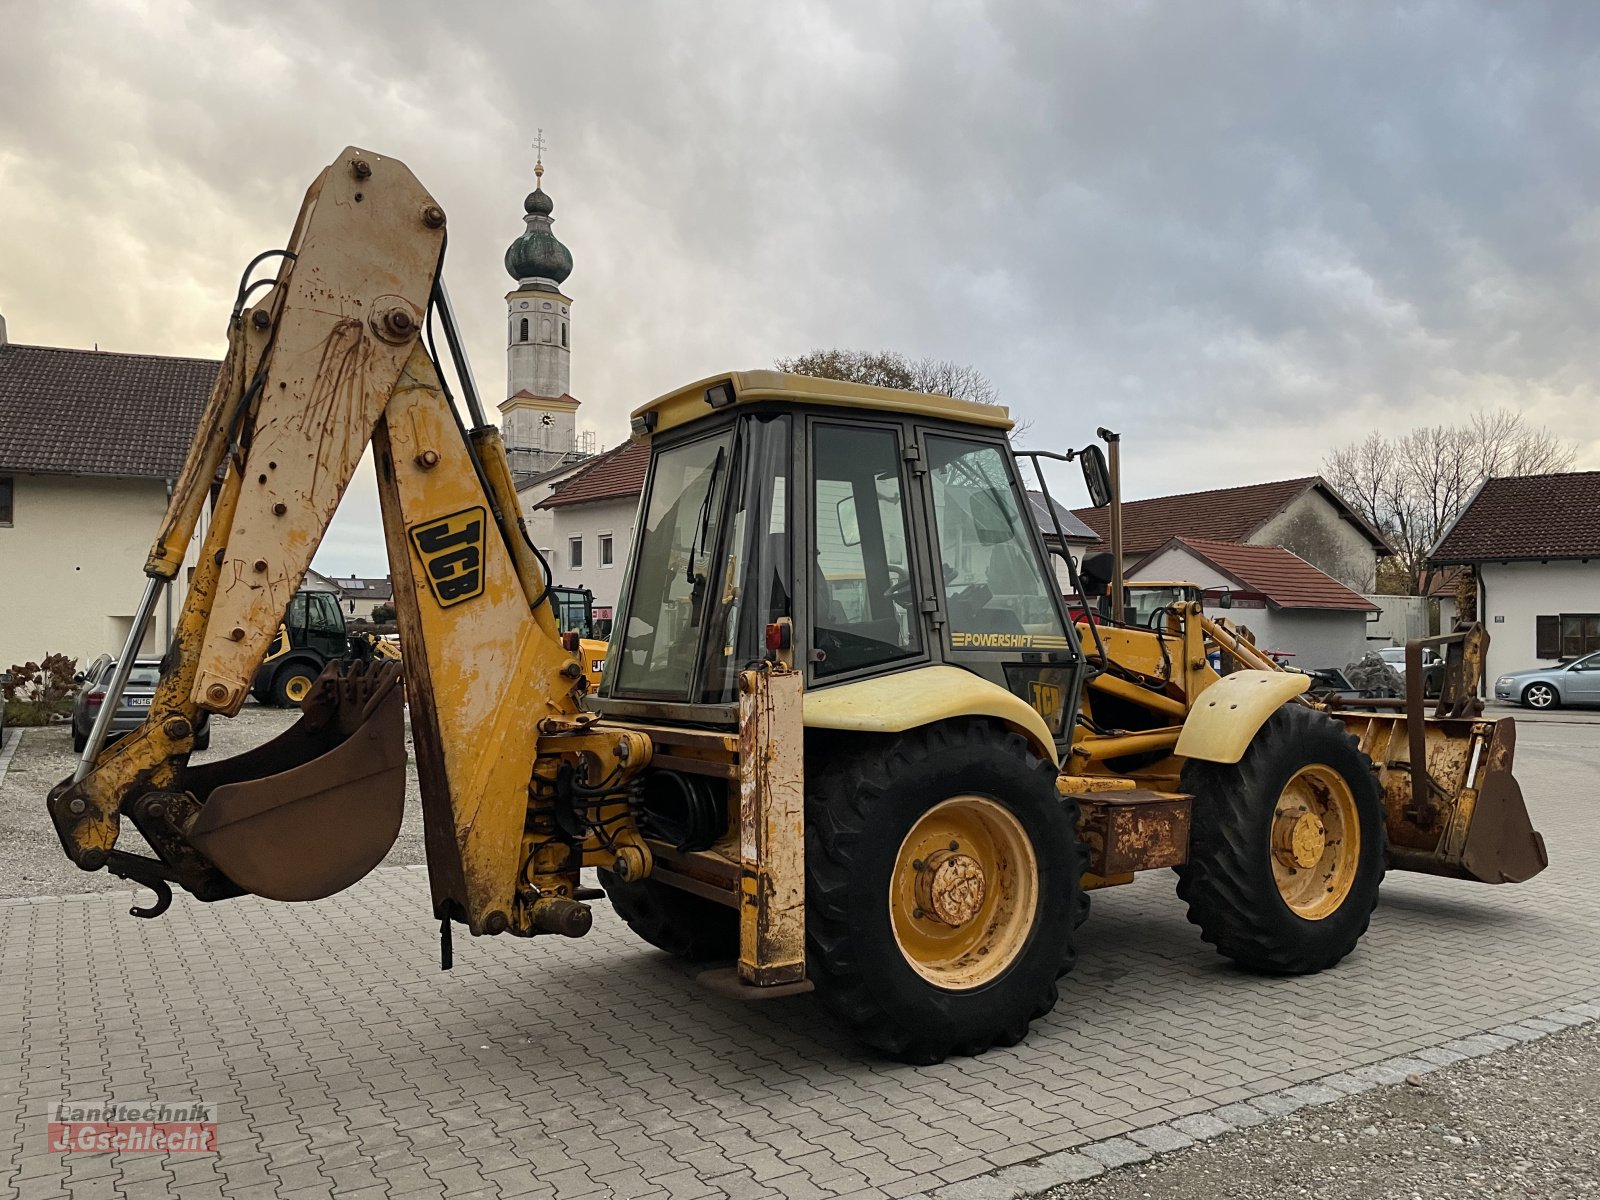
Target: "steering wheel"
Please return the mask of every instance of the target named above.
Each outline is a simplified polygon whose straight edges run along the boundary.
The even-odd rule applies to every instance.
[[[887,599],[900,607],[909,609],[914,604],[914,583],[910,572],[905,568],[895,564],[886,564],[891,581],[891,585],[884,594]]]

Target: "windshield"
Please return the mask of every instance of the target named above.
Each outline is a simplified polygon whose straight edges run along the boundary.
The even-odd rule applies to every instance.
[[[647,505],[632,575],[633,591],[615,667],[618,693],[639,693],[688,699],[703,622],[720,597],[711,556],[717,541],[732,433],[732,429],[661,452],[654,462]]]
[[[1058,598],[1037,556],[1007,466],[1007,457],[999,446],[931,435],[927,441],[938,550],[949,610],[948,632],[953,649],[1070,648],[1059,617]]]
[[[1406,653],[1403,647],[1383,649],[1379,651],[1381,658],[1387,662],[1394,664],[1404,664]]]

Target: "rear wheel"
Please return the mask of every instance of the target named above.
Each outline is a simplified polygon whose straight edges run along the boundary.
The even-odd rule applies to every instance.
[[[685,961],[696,962],[736,959],[739,953],[739,916],[736,910],[649,878],[626,884],[606,870],[598,871],[600,882],[618,915],[641,939]]]
[[[274,678],[273,689],[273,700],[278,707],[299,707],[310,691],[320,671],[313,663],[297,661],[280,668]]]
[[[1057,999],[1057,978],[1071,968],[1085,855],[1075,836],[1076,803],[1055,792],[1055,769],[1014,732],[982,722],[952,722],[857,744],[810,778],[807,799],[807,966],[821,1002],[865,1043],[907,1062],[930,1063],[1020,1041],[1032,1020],[1050,1011]]]
[[[1194,796],[1190,856],[1179,872],[1178,892],[1205,941],[1244,966],[1271,974],[1302,974],[1329,968],[1348,954],[1366,931],[1385,870],[1385,820],[1381,794],[1370,760],[1339,720],[1299,705],[1287,705],[1269,717],[1236,765],[1191,760],[1183,769],[1182,788]]]
[[[1552,684],[1536,681],[1525,689],[1522,696],[1523,705],[1533,709],[1552,709],[1559,706],[1560,696]]]

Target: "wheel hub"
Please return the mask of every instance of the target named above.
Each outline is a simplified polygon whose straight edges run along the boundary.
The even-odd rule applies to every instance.
[[[1275,823],[1275,851],[1285,866],[1302,870],[1310,869],[1318,864],[1327,848],[1327,830],[1321,818],[1314,812],[1303,810],[1297,814],[1293,812],[1280,815]]]
[[[925,916],[952,927],[957,927],[973,919],[980,911],[985,894],[986,878],[982,866],[976,859],[957,851],[938,851],[929,857],[919,874],[917,891],[919,904]]]

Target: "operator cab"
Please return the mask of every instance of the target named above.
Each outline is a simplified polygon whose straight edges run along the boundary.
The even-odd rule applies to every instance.
[[[635,434],[652,438],[653,455],[605,678],[594,706],[619,716],[670,706],[676,718],[725,725],[736,710],[738,673],[752,663],[789,651],[810,692],[934,664],[961,666],[1013,692],[1037,710],[1063,749],[1071,731],[1064,720],[1077,691],[1081,658],[1004,435],[1011,423],[1005,409],[933,396],[769,372],[752,372],[707,380],[645,406],[634,414]]]

